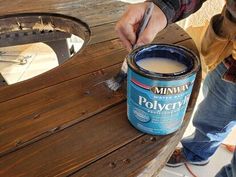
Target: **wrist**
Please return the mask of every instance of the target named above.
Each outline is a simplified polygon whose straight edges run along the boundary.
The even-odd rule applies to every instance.
[[[174,8],[168,4],[163,0],[146,0],[146,2],[153,2],[163,13],[164,14],[167,21],[166,27],[169,23],[170,24],[174,22],[175,12]]]

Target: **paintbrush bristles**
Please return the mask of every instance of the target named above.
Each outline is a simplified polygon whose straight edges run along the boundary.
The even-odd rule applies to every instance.
[[[105,82],[108,87],[109,88],[114,91],[116,91],[121,87],[121,83],[124,81],[127,76],[127,71],[120,70],[120,72],[114,77],[113,77],[110,79],[106,81]],[[122,63],[126,65],[128,64],[126,63]]]
[[[123,81],[127,76],[128,64],[127,66],[127,61],[126,57],[124,61],[123,61],[121,69],[119,73],[114,77],[110,79],[105,82],[106,84],[111,90],[116,91],[120,88],[121,84]]]
[[[106,84],[111,90],[116,91],[120,88],[120,83],[117,82],[117,80],[116,82],[114,78],[112,78],[110,79],[105,82]]]

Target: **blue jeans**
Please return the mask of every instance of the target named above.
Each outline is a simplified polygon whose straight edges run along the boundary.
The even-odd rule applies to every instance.
[[[183,151],[186,157],[190,161],[204,161],[209,159],[209,157],[213,155],[221,143],[226,137],[232,129],[236,124],[236,85],[225,81],[221,79],[226,70],[225,66],[223,64],[219,64],[217,68],[213,71],[208,74],[203,84],[203,90],[204,100],[200,103],[198,108],[194,116],[193,120],[193,124],[196,129],[194,133],[190,136],[183,139],[181,142],[183,146]],[[236,159],[235,151],[234,155],[234,159],[232,160],[232,164],[222,169],[220,172],[222,175],[218,174],[218,177],[230,177],[234,175],[236,177]],[[224,174],[223,175],[224,170],[228,172]],[[231,174],[227,176],[227,173]]]

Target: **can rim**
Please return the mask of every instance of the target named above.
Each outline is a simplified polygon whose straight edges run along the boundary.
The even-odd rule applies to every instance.
[[[193,74],[194,73],[198,72],[200,68],[200,60],[198,56],[193,52],[185,47],[178,45],[174,44],[156,43],[151,43],[153,44],[149,44],[138,47],[131,52],[127,57],[127,63],[130,69],[131,69],[138,74],[155,80],[155,79],[166,80],[177,80],[182,79],[182,78]],[[157,48],[155,47],[162,48],[167,48],[167,47],[176,51],[181,50],[179,51],[184,52],[188,55],[189,55],[193,62],[193,64],[192,68],[186,68],[186,70],[174,73],[157,73],[146,70],[139,66],[134,60],[138,53],[149,48]]]

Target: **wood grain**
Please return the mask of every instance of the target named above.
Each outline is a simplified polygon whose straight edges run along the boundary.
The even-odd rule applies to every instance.
[[[84,167],[90,163],[99,159],[105,155],[110,153],[120,147],[139,137],[141,134],[128,123],[126,116],[126,104],[125,102],[104,112],[94,116],[79,123],[44,139],[27,146],[26,147],[8,155],[0,158],[0,176],[28,176],[26,177],[35,176],[65,176],[79,169]]]
[[[35,78],[34,82],[30,81],[31,82],[26,81],[26,83],[38,84],[42,87],[40,91],[25,95],[12,100],[2,102],[0,105],[2,114],[0,116],[0,128],[2,131],[0,134],[0,155],[5,154],[21,147],[28,143],[39,139],[49,135],[54,128],[61,129],[65,123],[70,124],[70,122],[77,121],[92,115],[96,112],[117,103],[122,100],[116,97],[108,102],[101,103],[97,103],[89,99],[89,97],[84,96],[85,88],[109,78],[119,70],[120,64],[125,56],[126,51],[122,47],[118,40],[114,40],[88,46],[87,48],[76,63],[70,63],[70,65],[63,65],[63,72],[70,75],[81,73],[80,75],[86,74],[86,72],[90,69],[90,74],[77,78],[73,76],[74,79],[63,82],[53,87],[47,87],[43,89],[43,84]],[[3,94],[2,97],[10,95],[10,96],[14,96],[14,94],[24,93],[28,89],[16,92],[19,87],[13,85],[10,87],[12,90],[6,88],[5,91],[9,94]],[[66,80],[60,72],[52,74],[57,78],[62,80]],[[182,42],[182,45],[194,48],[190,40]],[[84,111],[90,101],[93,103],[93,109],[88,109],[85,114]],[[45,80],[40,80],[46,83],[52,83],[52,77],[46,78],[45,76]],[[104,93],[108,95],[98,95],[96,96],[112,97],[113,95],[105,90]],[[100,69],[95,67],[103,67],[107,65],[116,65],[107,69]],[[67,111],[63,111],[68,108],[72,109],[70,111],[76,110],[73,115],[72,113]],[[104,108],[98,110],[98,104],[104,105]],[[80,104],[84,105],[80,109],[76,109],[75,105],[79,106]],[[60,119],[61,116],[66,117],[66,119]],[[86,53],[92,50],[95,53]],[[86,61],[89,55],[91,59]],[[90,64],[90,68],[85,68]],[[83,118],[77,119],[75,116]],[[90,83],[86,83],[87,79]],[[86,99],[86,103],[82,102]],[[107,44],[102,47],[99,45],[103,45]],[[31,85],[27,84],[28,88]],[[64,92],[68,93],[65,96]],[[47,121],[47,126],[44,125]],[[66,66],[70,67],[68,70]],[[105,48],[106,46],[106,50],[102,50]],[[4,117],[10,117],[7,119]]]
[[[108,23],[117,21],[118,20],[128,4],[124,2],[115,0],[97,0],[96,2],[92,1],[84,0],[44,0],[38,1],[36,6],[35,1],[27,0],[19,0],[8,2],[1,0],[0,3],[0,15],[31,12],[41,12],[58,13],[75,17],[87,22],[89,25],[91,27]]]
[[[157,42],[162,43],[162,42],[167,43],[176,43],[182,41],[184,41],[190,39],[189,35],[181,28],[177,25],[176,24],[172,24],[172,25],[166,27],[165,29],[158,33],[158,34],[154,40],[153,42]],[[113,39],[117,38],[117,36],[114,29],[115,29],[115,23],[109,23],[100,26],[92,27],[91,29],[92,33],[90,42],[88,43],[93,44],[98,43],[104,41]],[[175,38],[171,35],[168,34],[174,33],[175,34]]]
[[[121,66],[119,64],[100,71],[85,75],[58,85],[35,92],[0,104],[1,109],[0,120],[0,156],[19,148],[26,144],[47,136],[57,131],[69,126],[104,110],[120,102],[125,99],[125,95],[121,91],[117,92],[113,92],[108,89],[103,82],[105,80],[112,77],[112,75],[117,73]]]
[[[92,33],[90,42],[89,43],[89,44],[93,44],[100,43],[101,42],[110,40],[118,38],[117,37],[117,35],[114,29],[115,29],[115,23],[107,23],[107,24],[96,26],[91,28],[91,33]]]
[[[10,86],[0,87],[0,102],[2,102],[33,92],[53,85],[58,84],[64,81],[72,79],[76,77],[114,65],[122,62],[128,53],[124,48],[121,43],[119,39],[110,40],[110,38],[113,38],[115,34],[109,33],[109,38],[104,38],[106,31],[112,31],[114,32],[113,25],[105,25],[105,27],[101,26],[101,30],[98,28],[92,30],[92,36],[94,35],[94,32],[99,32],[100,30],[101,35],[97,35],[97,37],[92,37],[94,40],[94,45],[91,39],[91,45],[87,46],[81,53],[77,54],[70,59],[62,65],[47,72],[33,78]],[[156,43],[176,43],[190,39],[190,37],[180,28],[176,25],[172,25],[157,35],[156,39],[153,41]],[[167,33],[174,33],[176,34],[174,39]]]
[[[185,129],[187,126],[190,119],[189,118],[190,114],[188,113],[186,116],[185,122],[182,126],[180,130],[173,134],[165,136],[158,136],[144,135],[138,138],[103,158],[80,170],[72,174],[73,177],[97,177],[97,174],[99,174],[99,177],[105,177],[109,176],[118,177],[129,177],[134,176],[145,177],[149,177],[161,169],[164,165],[170,153],[171,154],[174,148],[179,142],[175,140],[181,138],[183,134]]]
[[[58,84],[65,81],[78,77],[82,75],[97,71],[122,62],[127,52],[120,44],[119,40],[112,40],[93,45],[87,46],[83,53],[76,55],[70,60],[69,60],[62,65],[47,72],[33,78],[13,85],[0,88],[0,103],[35,91]]]
[[[1,159],[0,160],[0,164],[11,164],[11,170],[7,171],[2,171],[2,175],[6,174],[12,176],[18,174],[26,176],[32,176],[36,175],[49,176],[53,175],[64,176],[72,172],[76,176],[81,176],[96,177],[99,173],[99,176],[118,176],[122,177],[131,176],[151,176],[159,170],[160,170],[177,144],[179,138],[181,138],[189,122],[196,99],[196,95],[194,95],[187,113],[185,116],[185,121],[179,131],[173,134],[166,136],[155,136],[143,135],[130,126],[126,119],[126,108],[125,103],[108,110],[101,114],[99,114],[99,118],[92,117],[74,126],[36,143],[7,156]],[[125,142],[127,143],[113,149],[109,146],[109,150],[115,150],[106,154],[105,152],[99,149],[108,144],[103,142],[109,137],[108,143],[112,137],[115,142],[119,141],[124,135],[129,137],[130,139]],[[90,157],[95,149],[104,153],[98,156],[98,152],[95,153],[97,157]],[[194,93],[198,93],[201,84],[195,84]],[[49,161],[53,164],[53,170],[42,171],[43,168],[51,169],[51,165]],[[47,153],[51,153],[51,148],[57,153],[52,156]],[[21,163],[20,157],[23,157],[27,163]],[[107,123],[102,119],[111,119],[109,123]],[[31,168],[26,171],[21,171],[26,168],[26,166]],[[80,158],[88,158],[92,161],[87,161]],[[84,143],[86,136],[89,142]],[[3,169],[9,169],[4,166],[0,166]],[[14,158],[18,158],[18,161],[14,162]],[[39,158],[42,155],[48,158]],[[86,163],[87,164],[80,164],[80,161]],[[118,116],[113,120],[112,116]],[[130,131],[134,133],[131,137]],[[66,157],[67,158],[62,160],[62,157]],[[63,169],[68,169],[70,170],[63,171]],[[79,140],[76,146],[76,140]],[[120,121],[124,121],[121,125]],[[82,146],[79,142],[85,146],[81,147]],[[93,158],[98,158],[97,161]],[[95,122],[98,120],[102,122]],[[48,147],[43,149],[44,146]],[[69,144],[71,146],[65,146]],[[146,164],[149,164],[147,168]]]

